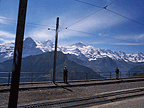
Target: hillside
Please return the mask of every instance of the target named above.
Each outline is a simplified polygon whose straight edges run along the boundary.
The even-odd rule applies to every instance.
[[[29,56],[22,59],[22,63],[21,72],[39,72],[37,73],[46,72],[52,72],[53,68],[53,61],[54,57],[53,59],[54,52],[47,52],[42,54]],[[69,60],[66,55],[61,52],[57,52],[57,59],[56,72],[61,72],[60,76],[62,76],[63,68],[65,66],[67,66],[69,73],[72,72],[76,72],[77,74],[77,76],[82,76],[80,72],[83,72],[84,75],[86,71],[87,72],[89,73],[89,77],[93,77],[93,75],[96,77],[94,78],[103,78],[97,74],[93,70],[89,68],[78,64],[73,61]],[[11,71],[12,69],[12,64],[13,60],[12,59],[10,60],[4,61],[4,62],[0,64],[0,70],[3,71]],[[93,74],[91,73],[95,73]]]
[[[139,65],[132,67],[129,71],[131,74],[131,76],[139,76],[143,75],[144,69],[144,64],[139,64]]]
[[[136,74],[132,77],[144,77],[144,71],[143,73],[137,74]]]
[[[130,69],[129,71],[139,71],[144,72],[144,65],[139,65],[137,66],[136,66]]]

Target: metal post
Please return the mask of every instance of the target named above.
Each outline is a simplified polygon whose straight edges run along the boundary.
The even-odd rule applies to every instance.
[[[33,81],[33,74],[32,72],[31,81],[31,85]]]
[[[51,82],[52,80],[52,71],[51,73]]]
[[[18,95],[19,87],[20,74],[21,66],[22,51],[23,45],[24,32],[25,24],[26,13],[27,7],[27,0],[20,0],[19,7],[18,18],[17,27],[16,36],[15,43],[14,56],[13,60],[12,73],[11,86],[9,100],[8,108],[17,108]]]
[[[55,47],[54,56],[54,60],[53,73],[53,83],[55,83],[55,77],[56,67],[56,63],[57,49],[57,45],[58,33],[59,21],[59,17],[57,17],[56,27],[56,31],[55,42]]]
[[[8,85],[9,87],[10,79],[10,73],[9,71],[8,80]]]
[[[110,80],[111,78],[111,71],[110,73]]]
[[[88,73],[87,71],[86,73],[86,82],[88,79],[87,75]]]

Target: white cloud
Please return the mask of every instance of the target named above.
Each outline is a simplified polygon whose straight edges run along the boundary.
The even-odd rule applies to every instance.
[[[1,16],[0,17],[0,23],[3,24],[7,24],[9,23],[5,20],[8,18]]]
[[[100,33],[97,35],[102,36],[102,34]]]
[[[35,40],[40,40],[41,41],[51,39],[52,41],[55,36],[55,31],[53,31],[45,29],[40,29],[38,30],[36,29],[32,31],[27,35],[33,38]]]
[[[61,28],[59,34],[59,38],[64,38],[64,34],[68,39],[68,37],[77,36],[88,36],[91,34],[88,34],[80,32],[79,31],[89,32],[90,33],[97,30],[97,31],[103,29],[107,28],[120,24],[125,23],[123,22],[127,21],[127,20],[121,17],[117,16],[112,13],[110,13],[105,10],[101,10],[100,12],[96,13],[93,15],[81,21],[80,20],[89,15],[93,12],[89,11],[85,11],[86,15],[79,15],[79,12],[76,12],[74,17],[69,13],[65,13],[63,14],[59,17],[60,21],[60,26]],[[31,31],[29,31],[28,35],[36,39],[42,40],[49,39],[53,39],[54,36],[55,38],[55,32],[53,31],[48,31],[47,28],[41,29],[43,28],[38,29],[36,28]],[[45,23],[43,24],[47,25],[54,25],[55,27],[56,22],[56,18],[52,18],[47,20],[43,20],[42,19],[41,24]],[[76,23],[74,23],[78,21],[80,21],[81,22]],[[68,29],[64,29],[67,27],[68,27]],[[76,30],[77,31],[72,31],[72,30]],[[63,33],[61,31],[62,28]],[[72,25],[73,24],[75,25]],[[100,34],[99,35],[100,37]]]
[[[5,31],[1,31],[0,29],[0,37],[7,38],[15,38],[16,35]]]
[[[130,34],[128,35],[120,35],[113,37],[121,40],[131,41],[140,42],[144,40],[144,34]]]
[[[15,34],[10,33],[5,31],[1,31],[0,29],[0,41],[2,41],[1,44],[9,43],[14,42],[15,42]]]
[[[67,26],[71,29],[75,29],[84,31],[84,30],[88,31],[92,29],[103,29],[108,28],[114,26],[118,24],[121,24],[127,21],[127,20],[122,17],[119,16],[112,13],[108,11],[103,9],[103,10],[97,12],[97,11],[95,11],[96,13],[95,14],[93,10],[93,12],[90,10],[87,11],[88,10],[84,10],[87,12],[84,13],[86,13],[85,15],[81,15],[81,17],[79,13],[76,14],[78,15],[69,17],[67,15],[66,13],[64,16],[67,16],[68,18],[67,20],[66,18],[65,24],[63,24],[66,28]],[[128,18],[129,14],[125,12],[124,12],[123,16],[125,13]],[[115,10],[119,11],[118,9]],[[92,14],[94,15],[91,15]],[[90,17],[87,17],[88,16]]]
[[[139,39],[137,40],[141,40],[144,39],[144,34],[141,34],[135,38]]]
[[[9,40],[1,38],[0,39],[1,42],[2,40],[1,44],[9,43],[14,42],[16,41],[14,40]]]
[[[110,43],[113,45],[144,45],[144,43]]]
[[[106,42],[98,41],[97,42],[93,42],[90,44],[106,44]]]

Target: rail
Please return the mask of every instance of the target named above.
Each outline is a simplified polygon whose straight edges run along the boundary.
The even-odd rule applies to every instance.
[[[100,79],[111,79],[116,77],[116,75],[115,71],[112,71],[108,72],[68,72],[68,81],[77,80],[83,80]],[[21,72],[20,79],[20,83],[29,82],[33,83],[34,82],[53,81],[52,80],[52,72]],[[0,72],[0,84],[7,84],[9,85],[11,81],[12,73],[13,72]],[[126,71],[120,71],[119,74],[119,78],[132,77],[135,75],[142,73],[143,72],[137,71],[132,71],[134,72]],[[63,72],[56,72],[56,81],[63,81]]]

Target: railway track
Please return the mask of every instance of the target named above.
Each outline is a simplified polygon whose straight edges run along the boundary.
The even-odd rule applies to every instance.
[[[61,82],[56,84],[49,84],[51,83],[47,84],[47,83],[44,85],[36,86],[35,84],[33,85],[30,84],[26,85],[28,84],[24,85],[20,85],[19,90],[25,91],[26,90],[42,89],[55,88],[71,87],[86,86],[95,85],[99,85],[114,84],[118,83],[133,82],[144,81],[144,78],[133,78],[135,79],[131,78],[133,79],[127,79],[113,80],[104,80],[100,81],[102,80],[98,81],[93,80],[91,81],[79,81],[71,83],[70,81],[70,83],[65,85],[66,84],[61,84]],[[11,91],[10,90],[10,86],[8,87],[4,87],[2,90],[0,87],[0,93],[7,92]]]
[[[121,100],[125,99],[139,96],[143,96],[144,94],[144,87],[139,87],[137,88],[127,89],[115,91],[99,93],[100,94],[96,94],[92,96],[83,97],[75,98],[69,98],[57,100],[50,101],[36,102],[23,105],[19,105],[18,108],[36,108],[34,107],[39,108],[66,108],[70,107],[71,108],[78,107],[76,108],[81,107],[88,107],[96,105],[100,105],[100,104],[112,102]]]

